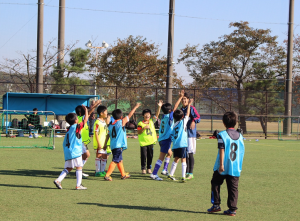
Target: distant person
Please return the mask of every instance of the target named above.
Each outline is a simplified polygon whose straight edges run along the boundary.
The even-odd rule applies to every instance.
[[[94,133],[93,128],[94,130],[94,124],[96,120],[97,116],[95,112],[91,112],[88,120],[89,130],[89,136],[92,137],[93,137]],[[92,100],[91,103],[91,107],[94,106],[96,101],[94,100]]]
[[[34,129],[38,129],[39,134],[42,128],[40,124],[40,117],[37,113],[38,109],[36,108],[33,109],[33,114],[27,115],[23,115],[26,117],[28,121],[27,123],[27,127],[29,131],[29,138],[33,138],[32,134],[32,130]]]
[[[225,215],[234,216],[236,215],[238,196],[238,186],[240,174],[242,170],[242,166],[244,154],[245,149],[242,134],[234,129],[237,121],[237,115],[233,112],[226,112],[223,116],[223,123],[226,128],[227,129],[217,134],[218,144],[218,153],[213,170],[214,170],[213,176],[211,181],[211,185],[212,193],[211,199],[213,206],[207,210],[210,213],[218,212],[221,211],[220,202],[221,204],[220,193],[220,188],[224,180],[226,180],[228,193],[227,205],[229,209],[223,212]]]

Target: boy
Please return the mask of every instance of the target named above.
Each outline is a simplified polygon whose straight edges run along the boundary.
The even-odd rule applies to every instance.
[[[38,133],[40,133],[42,128],[40,124],[40,117],[37,113],[38,109],[36,108],[33,109],[33,114],[28,115],[30,116],[24,115],[28,120],[28,123],[27,124],[29,132],[29,137],[27,138],[33,138],[32,134],[32,130],[34,129],[38,129]]]
[[[160,167],[165,157],[165,161],[163,171],[160,173],[163,175],[169,175],[168,171],[168,167],[170,159],[171,155],[172,157],[172,152],[170,148],[171,146],[171,138],[170,138],[174,122],[173,121],[173,113],[177,108],[184,94],[184,93],[183,89],[179,94],[180,95],[172,111],[172,105],[169,103],[163,104],[161,100],[158,104],[157,116],[159,116],[160,111],[160,107],[161,108],[164,114],[162,120],[161,118],[161,123],[159,131],[159,137],[158,139],[160,147],[160,153],[159,158],[156,162],[153,172],[150,176],[150,178],[151,178],[158,181],[162,181],[162,177],[161,179],[157,174]]]
[[[146,158],[147,160],[147,173],[149,174],[153,173],[151,171],[151,167],[153,156],[153,144],[155,144],[157,140],[157,137],[153,120],[151,118],[151,110],[149,109],[145,109],[142,113],[144,120],[139,122],[138,125],[137,129],[138,137],[140,145],[141,165],[142,174],[146,174]],[[157,115],[153,118],[157,119]]]
[[[112,112],[112,115],[115,121],[108,126],[109,134],[107,135],[105,143],[107,143],[107,142],[110,137],[110,145],[113,157],[112,161],[109,166],[106,176],[105,175],[104,180],[108,181],[112,181],[111,175],[114,170],[116,165],[117,165],[119,170],[121,174],[121,179],[125,179],[130,177],[129,173],[125,173],[123,162],[122,154],[123,150],[127,149],[127,139],[126,134],[125,125],[129,120],[129,118],[133,115],[136,110],[136,109],[142,104],[138,103],[136,105],[131,111],[125,118],[123,118],[123,114],[121,110],[117,109]],[[105,144],[104,149],[105,151],[107,147]]]
[[[186,180],[185,176],[186,174],[186,160],[188,143],[187,138],[188,140],[187,133],[187,124],[189,117],[190,111],[190,107],[194,99],[190,99],[188,104],[186,116],[184,118],[184,114],[182,110],[178,110],[174,111],[174,119],[175,121],[173,129],[171,135],[171,137],[173,144],[172,150],[174,154],[174,158],[175,158],[171,168],[170,174],[167,178],[173,181],[176,181],[174,175],[179,159],[181,159],[182,167],[182,175],[181,182],[185,182]]]
[[[217,135],[218,141],[218,147],[219,149],[216,161],[213,169],[214,171],[213,176],[211,181],[212,193],[212,197],[211,197],[213,205],[210,209],[206,210],[210,213],[221,211],[220,205],[221,201],[220,196],[220,188],[225,178],[227,183],[228,195],[227,206],[230,208],[226,211],[224,211],[224,215],[234,216],[236,215],[238,195],[238,185],[240,174],[242,170],[242,166],[244,154],[245,149],[244,148],[243,136],[239,132],[234,129],[237,121],[237,115],[233,112],[226,112],[223,117],[223,123],[227,130],[221,132]]]
[[[68,113],[65,118],[66,122],[70,125],[63,142],[63,147],[65,160],[65,164],[64,169],[56,180],[54,180],[54,183],[58,189],[62,189],[61,182],[74,167],[76,167],[76,177],[77,181],[76,190],[83,190],[88,189],[81,184],[82,180],[82,165],[83,167],[82,158],[82,144],[81,131],[86,123],[87,122],[87,118],[82,122],[78,124],[78,119],[75,113]],[[83,106],[86,116],[88,116],[87,107]]]
[[[93,146],[96,151],[96,157],[95,161],[96,171],[95,176],[98,177],[104,177],[106,173],[104,171],[106,166],[107,160],[107,154],[108,149],[106,150],[103,149],[107,134],[108,134],[107,124],[109,123],[110,119],[107,114],[107,107],[103,106],[99,106],[97,109],[97,112],[99,116],[96,120],[94,124],[94,130],[93,135],[94,133],[93,140]]]
[[[189,180],[194,178],[193,172],[194,164],[194,155],[196,152],[196,143],[197,131],[196,124],[201,122],[200,121],[200,116],[194,106],[190,106],[190,111],[189,120],[187,124],[188,139],[187,160],[187,172],[186,170],[187,179]],[[187,108],[190,97],[189,97],[188,93],[184,93],[184,96],[181,101],[182,105],[181,111],[182,110],[185,116],[187,116]]]
[[[85,125],[84,123],[84,127],[81,132],[82,140],[83,141],[82,146],[83,151],[82,149],[83,167],[90,155],[87,145],[91,142],[89,134],[89,128],[87,122]],[[101,100],[97,100],[88,110],[88,116],[85,115],[85,112],[81,105],[77,106],[75,109],[75,111],[78,117],[78,123],[81,123],[86,117],[88,120],[89,115],[94,112],[94,110],[97,106],[101,104]],[[86,178],[90,175],[83,173],[83,178]]]

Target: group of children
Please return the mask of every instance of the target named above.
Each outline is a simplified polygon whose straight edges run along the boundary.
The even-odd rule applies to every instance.
[[[181,161],[182,169],[182,175],[179,181],[184,182],[188,179],[193,179],[194,155],[196,151],[196,123],[200,123],[200,117],[196,110],[192,105],[194,99],[189,99],[188,94],[181,91],[178,99],[173,108],[171,104],[159,100],[157,112],[155,116],[151,119],[151,110],[148,109],[142,110],[143,120],[139,122],[137,130],[140,146],[142,175],[148,173],[153,180],[161,181],[163,179],[156,175],[165,160],[161,174],[166,175],[169,180],[173,181],[177,181],[174,175],[179,160]],[[130,174],[125,172],[122,155],[123,151],[127,149],[127,139],[125,125],[141,104],[137,103],[127,116],[123,117],[123,112],[119,109],[112,111],[112,117],[109,117],[105,106],[98,106],[101,102],[99,99],[89,110],[84,106],[80,106],[76,107],[76,113],[70,113],[66,116],[66,120],[71,126],[66,134],[63,145],[65,160],[65,168],[54,182],[57,188],[62,189],[61,182],[72,169],[76,166],[76,176],[77,182],[76,189],[81,190],[88,189],[81,184],[83,177],[82,168],[90,155],[87,145],[90,141],[87,124],[88,115],[93,112],[96,107],[98,116],[94,124],[93,146],[96,151],[96,157],[95,161],[96,169],[95,176],[102,177],[107,181],[113,181],[111,175],[117,165],[121,175],[121,179],[126,179],[130,177]],[[222,131],[218,136],[218,145],[219,151],[215,165],[213,177],[211,182],[212,186],[212,202],[213,206],[207,211],[210,213],[221,211],[220,204],[220,186],[226,178],[228,189],[228,203],[229,210],[223,213],[234,217],[237,203],[237,196],[238,178],[241,172],[244,152],[243,136],[234,129],[237,119],[235,112],[227,112],[223,117],[223,121],[226,131]],[[152,172],[151,167],[153,156],[153,145],[158,141],[160,146],[160,154]],[[163,114],[161,121],[158,139],[154,124],[158,118],[162,108]],[[112,152],[112,160],[106,173],[105,171],[108,156]],[[168,167],[172,153],[174,156],[174,160],[169,174]],[[181,101],[184,107],[177,109]]]

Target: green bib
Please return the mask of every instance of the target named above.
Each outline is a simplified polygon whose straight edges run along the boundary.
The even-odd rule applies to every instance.
[[[147,146],[153,144],[155,144],[157,140],[157,137],[155,127],[152,119],[150,119],[148,124],[143,123],[143,121],[140,121],[137,125],[143,128],[148,125],[149,125],[150,128],[143,131],[143,133],[139,134],[138,137],[140,145],[141,146]]]
[[[86,123],[81,131],[82,142],[87,145],[88,144],[91,142],[89,135],[89,128],[87,123]],[[83,116],[78,116],[78,123],[80,124],[83,120]]]

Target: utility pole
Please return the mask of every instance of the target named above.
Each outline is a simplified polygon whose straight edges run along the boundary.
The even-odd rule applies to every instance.
[[[168,103],[172,103],[172,97],[173,77],[173,56],[174,36],[174,26],[175,4],[175,0],[170,0],[169,5],[169,18],[168,37],[168,44],[167,63],[167,72],[166,91],[166,99]]]
[[[44,0],[38,0],[38,13],[37,32],[37,54],[36,73],[36,93],[43,93],[43,31],[44,11]]]
[[[59,0],[59,13],[58,30],[58,51],[57,62],[57,66],[60,67],[64,62],[64,50],[65,32],[65,0]]]
[[[285,111],[286,121],[285,126],[286,129],[285,134],[289,136],[291,135],[291,121],[292,101],[292,74],[293,54],[293,41],[294,11],[294,0],[290,0],[289,11],[288,41],[287,62],[287,73],[286,77],[285,104]]]

